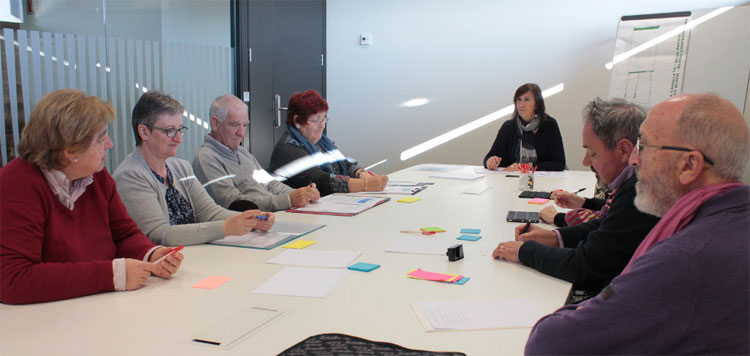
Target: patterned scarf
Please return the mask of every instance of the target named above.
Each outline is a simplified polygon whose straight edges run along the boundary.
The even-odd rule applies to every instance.
[[[302,135],[296,128],[287,126],[286,131],[291,138],[290,143],[300,147],[304,148],[307,153],[311,155],[321,152],[321,148],[325,152],[338,151],[338,149],[335,145],[326,135],[322,135],[317,143],[313,144]],[[341,160],[334,162],[339,168],[339,172],[336,173],[330,163],[321,164],[319,167],[325,171],[332,174],[337,174],[348,176],[350,175],[347,165]]]
[[[534,143],[534,131],[538,128],[541,123],[541,119],[536,114],[532,121],[525,125],[519,114],[515,116],[517,133],[519,137],[517,150],[515,150],[518,155],[516,158],[516,162],[521,163],[530,163],[533,167],[537,160],[537,156]]]

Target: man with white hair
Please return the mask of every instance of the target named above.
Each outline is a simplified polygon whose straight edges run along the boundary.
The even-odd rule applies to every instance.
[[[712,94],[687,94],[668,99],[654,107],[641,127],[637,149],[631,154],[630,163],[635,166],[638,178],[636,204],[638,209],[662,218],[640,245],[622,273],[596,297],[577,305],[568,305],[538,321],[531,333],[524,351],[531,354],[750,354],[750,237],[750,187],[739,181],[750,159],[750,132],[740,112],[728,101]]]
[[[270,180],[266,182],[258,182],[253,176],[270,178],[254,156],[246,149],[240,145],[245,135],[249,123],[247,105],[234,95],[225,95],[214,99],[209,110],[211,131],[206,137],[193,162],[193,166],[196,177],[206,185],[206,190],[216,203],[231,210],[243,211],[249,209],[260,209],[264,211],[275,211],[304,206],[319,199],[320,195],[314,184],[310,186],[294,189],[276,180]]]

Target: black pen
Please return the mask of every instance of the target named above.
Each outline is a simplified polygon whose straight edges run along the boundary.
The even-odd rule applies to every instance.
[[[527,233],[529,231],[531,222],[527,222],[523,229],[521,231],[519,235],[522,234]]]
[[[572,194],[576,194],[576,195],[581,192],[585,190],[587,188],[583,187],[585,188],[582,188],[572,193]]]

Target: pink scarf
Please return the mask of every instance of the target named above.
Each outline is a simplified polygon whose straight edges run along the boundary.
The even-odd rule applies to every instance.
[[[693,190],[678,200],[672,208],[660,220],[640,244],[626,267],[621,274],[625,274],[634,261],[657,243],[673,235],[681,230],[690,223],[701,205],[711,198],[719,194],[744,186],[739,182],[709,185]]]

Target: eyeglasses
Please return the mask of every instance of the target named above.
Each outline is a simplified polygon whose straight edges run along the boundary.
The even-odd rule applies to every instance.
[[[163,131],[168,138],[174,138],[178,132],[182,135],[183,135],[188,131],[188,127],[183,126],[179,128],[168,128],[154,127],[151,129],[157,129]]]
[[[314,124],[317,124],[321,122],[325,123],[328,121],[328,117],[326,116],[322,118],[318,118],[312,119],[313,118],[308,119],[308,121]]]
[[[688,152],[699,152],[707,163],[714,165],[714,162],[703,153],[697,150],[684,147],[674,146],[666,146],[652,145],[642,144],[640,141],[640,137],[638,137],[636,143],[636,153],[640,158],[640,152],[645,147],[652,147],[657,149],[670,150]]]

